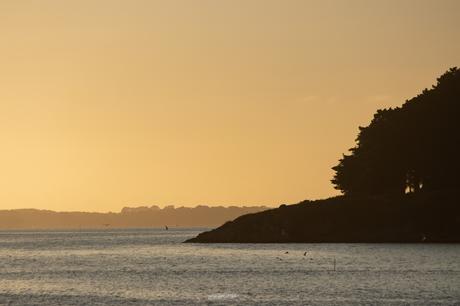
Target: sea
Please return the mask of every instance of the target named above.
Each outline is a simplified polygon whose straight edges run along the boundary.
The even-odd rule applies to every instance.
[[[460,305],[460,244],[196,244],[182,243],[188,239],[207,229],[170,229],[47,230],[31,231],[0,231],[0,305]]]

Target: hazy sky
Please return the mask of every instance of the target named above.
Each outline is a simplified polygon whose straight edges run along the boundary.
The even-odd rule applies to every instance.
[[[337,194],[329,183],[333,173],[331,168],[354,142],[359,126],[367,124],[376,109],[400,104],[435,82],[435,78],[451,66],[460,66],[460,1],[368,1],[211,0],[207,1],[71,0],[0,0],[0,209],[33,207],[60,210],[117,211],[124,206],[153,205],[276,205]]]

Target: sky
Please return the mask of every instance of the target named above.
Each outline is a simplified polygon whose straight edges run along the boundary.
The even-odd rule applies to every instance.
[[[0,0],[0,209],[34,208],[64,211],[118,211],[125,206],[158,205],[194,206],[199,205],[263,205],[272,206],[337,195],[330,182],[337,160],[353,145],[359,126],[367,125],[377,109],[399,105],[435,82],[436,78],[450,67],[460,66],[460,0],[390,0],[386,1],[350,0],[325,1],[293,0],[68,0]]]

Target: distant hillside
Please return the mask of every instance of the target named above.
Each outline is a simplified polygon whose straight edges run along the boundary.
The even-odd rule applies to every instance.
[[[95,228],[125,228],[148,227],[163,227],[166,225],[169,227],[214,227],[245,214],[259,212],[269,208],[264,206],[244,207],[239,207],[233,206],[227,207],[217,206],[219,207],[198,206],[193,208],[168,206],[162,209],[157,206],[147,207],[145,206],[132,208],[126,207],[119,213],[100,213],[78,212],[58,212],[46,210],[27,209],[7,210],[0,210],[0,229],[62,229]]]

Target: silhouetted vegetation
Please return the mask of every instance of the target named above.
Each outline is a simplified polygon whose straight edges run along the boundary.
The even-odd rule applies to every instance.
[[[423,189],[431,191],[436,190],[457,188],[457,184],[460,167],[458,151],[460,144],[460,71],[456,68],[452,68],[436,80],[437,84],[430,89],[426,89],[419,95],[405,102],[401,107],[378,110],[369,126],[360,128],[355,147],[350,150],[350,154],[344,155],[337,166],[333,168],[336,172],[332,181],[336,189],[340,190],[345,194],[365,194],[374,195],[411,192],[417,192]]]
[[[460,173],[459,149],[460,145],[460,70],[452,68],[440,77],[431,89],[426,89],[419,95],[405,102],[402,107],[378,110],[369,126],[360,128],[355,147],[350,150],[350,154],[344,155],[337,166],[333,168],[336,172],[332,182],[345,195],[324,200],[302,202],[295,205],[282,205],[278,208],[240,217],[214,230],[203,233],[188,242],[332,242],[460,242],[460,207],[458,199],[458,177]]]

